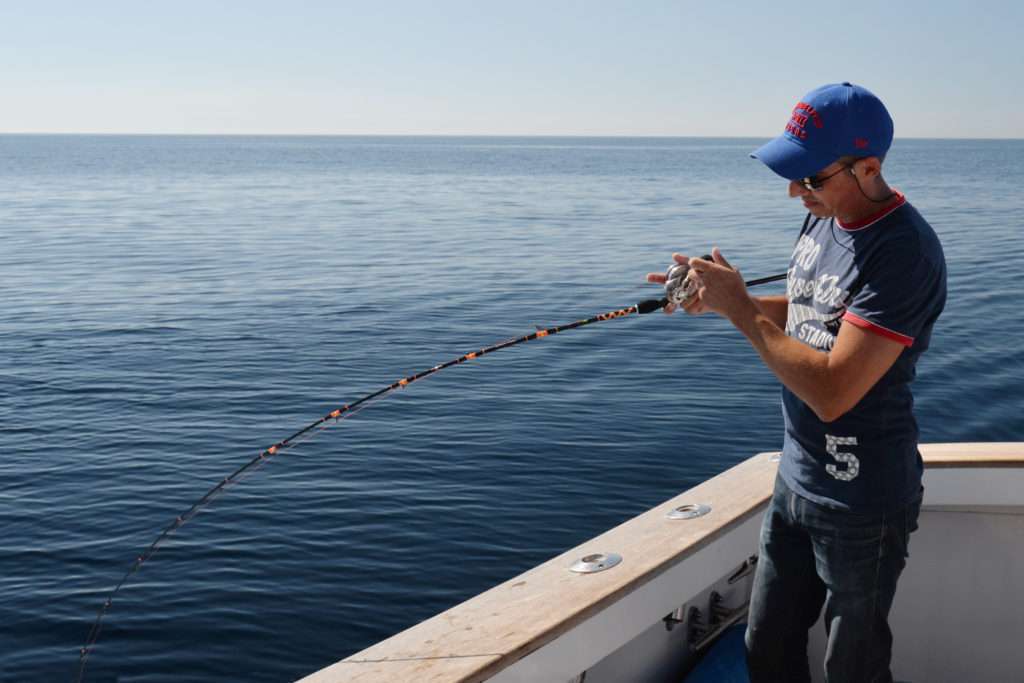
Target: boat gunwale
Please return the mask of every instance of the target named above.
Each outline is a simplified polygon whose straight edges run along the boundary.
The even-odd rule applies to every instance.
[[[684,562],[755,515],[761,513],[769,500],[776,466],[772,457],[778,453],[760,453],[590,540],[383,641],[302,679],[306,683],[403,680],[473,683],[490,678],[551,643],[616,602]],[[1024,468],[1024,442],[920,444],[926,470]],[[633,551],[647,542],[658,560],[619,565],[624,568],[587,576],[571,576],[567,569],[572,560],[601,549],[614,550],[635,536]],[[703,501],[711,497],[718,499],[714,509],[726,514],[709,514],[680,526],[663,518],[674,506]],[[546,619],[532,628],[524,628],[532,616],[528,606],[547,609]],[[594,589],[585,603],[574,602],[581,579]],[[540,579],[544,583],[532,586],[533,596],[515,595],[515,588]],[[666,531],[683,545],[665,548]],[[464,637],[469,624],[478,629],[474,641]],[[557,611],[549,601],[564,603]],[[636,552],[625,557],[642,560]]]

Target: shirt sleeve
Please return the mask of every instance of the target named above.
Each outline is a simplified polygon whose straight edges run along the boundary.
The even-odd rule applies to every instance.
[[[905,239],[887,245],[863,266],[863,286],[856,293],[843,316],[843,320],[909,347],[927,323],[934,318],[940,308],[945,279],[944,265],[923,251],[918,240]]]

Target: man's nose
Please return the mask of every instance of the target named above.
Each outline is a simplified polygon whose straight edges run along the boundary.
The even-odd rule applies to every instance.
[[[794,180],[789,182],[788,193],[789,197],[793,198],[805,196],[811,192],[799,181]]]

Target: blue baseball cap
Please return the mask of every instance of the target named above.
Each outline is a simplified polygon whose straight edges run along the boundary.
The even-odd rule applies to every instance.
[[[761,161],[777,174],[790,181],[811,176],[844,156],[884,156],[891,144],[893,136],[893,122],[883,103],[868,89],[846,82],[821,86],[805,95],[796,105],[783,133],[750,154]]]

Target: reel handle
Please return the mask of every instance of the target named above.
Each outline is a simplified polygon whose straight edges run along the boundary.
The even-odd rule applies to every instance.
[[[685,283],[690,267],[679,264],[672,264],[666,273],[666,296],[660,299],[650,299],[639,302],[636,306],[637,314],[646,314],[665,307],[668,303],[674,303],[681,306],[693,295],[693,291],[688,292]],[[782,273],[775,275],[746,281],[745,286],[750,287],[787,279],[788,273]],[[713,261],[712,255],[703,255],[702,260]]]
[[[683,307],[696,293],[696,287],[694,281],[688,277],[691,266],[673,263],[666,272],[666,281],[665,285],[666,299],[670,302]],[[713,260],[711,255],[703,255],[702,259],[709,261]]]

